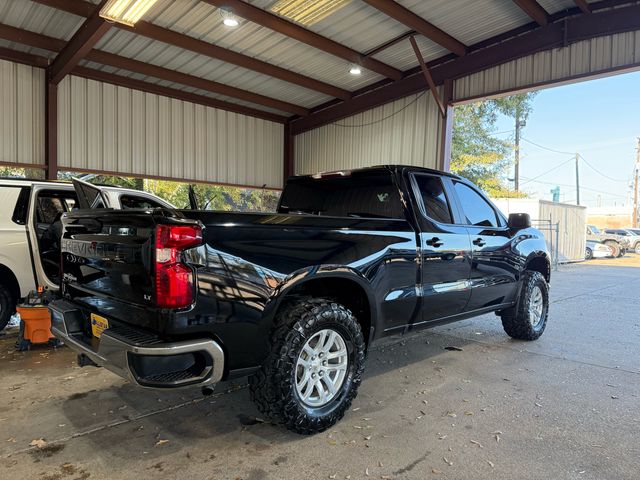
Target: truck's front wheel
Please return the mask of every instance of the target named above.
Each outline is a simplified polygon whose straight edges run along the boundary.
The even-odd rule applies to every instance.
[[[548,317],[549,303],[549,294],[548,285],[543,275],[536,271],[525,271],[522,275],[522,285],[519,299],[516,305],[501,312],[501,316],[503,327],[506,333],[513,338],[524,340],[535,340],[541,336],[545,329]]]
[[[279,313],[272,336],[272,352],[260,371],[249,379],[251,397],[260,411],[274,421],[284,424],[288,429],[304,434],[312,434],[326,430],[342,418],[357,393],[364,367],[365,343],[358,321],[347,308],[329,299],[320,298],[316,299],[304,298],[285,306]]]

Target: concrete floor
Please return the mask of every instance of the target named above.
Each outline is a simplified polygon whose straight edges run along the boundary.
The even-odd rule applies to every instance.
[[[566,266],[553,274],[551,315],[545,336],[533,344],[511,340],[502,331],[498,318],[490,315],[387,342],[369,354],[367,375],[352,409],[340,423],[328,432],[305,438],[259,420],[243,383],[220,385],[214,397],[203,398],[197,393],[161,393],[134,388],[103,369],[77,368],[70,350],[37,349],[23,354],[13,351],[13,337],[0,340],[0,478],[49,480],[142,478],[167,479],[418,479],[637,479],[640,466],[640,295],[640,257],[628,256],[625,262],[602,261]],[[29,446],[32,440],[44,439],[42,448]],[[446,346],[457,346],[463,351],[448,351]]]

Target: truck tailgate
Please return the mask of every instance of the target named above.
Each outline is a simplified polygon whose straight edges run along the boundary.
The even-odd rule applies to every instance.
[[[151,211],[139,212],[107,210],[86,210],[72,213],[63,218],[64,231],[61,244],[63,281],[65,294],[74,297],[94,296],[99,298],[140,305],[151,305],[153,301],[153,234],[156,223],[156,219]]]

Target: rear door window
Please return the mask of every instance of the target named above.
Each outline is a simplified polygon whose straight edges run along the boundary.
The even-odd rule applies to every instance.
[[[449,204],[442,181],[438,176],[416,174],[414,178],[419,191],[422,204],[421,208],[426,216],[438,222],[448,224],[453,223]]]
[[[454,182],[454,188],[462,208],[464,218],[469,225],[488,227],[498,227],[500,224],[495,210],[480,194],[470,187],[460,182]]]

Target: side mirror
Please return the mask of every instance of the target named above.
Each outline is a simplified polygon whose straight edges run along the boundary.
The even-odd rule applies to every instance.
[[[517,230],[531,227],[531,222],[530,215],[526,213],[511,213],[508,218],[508,228]]]

